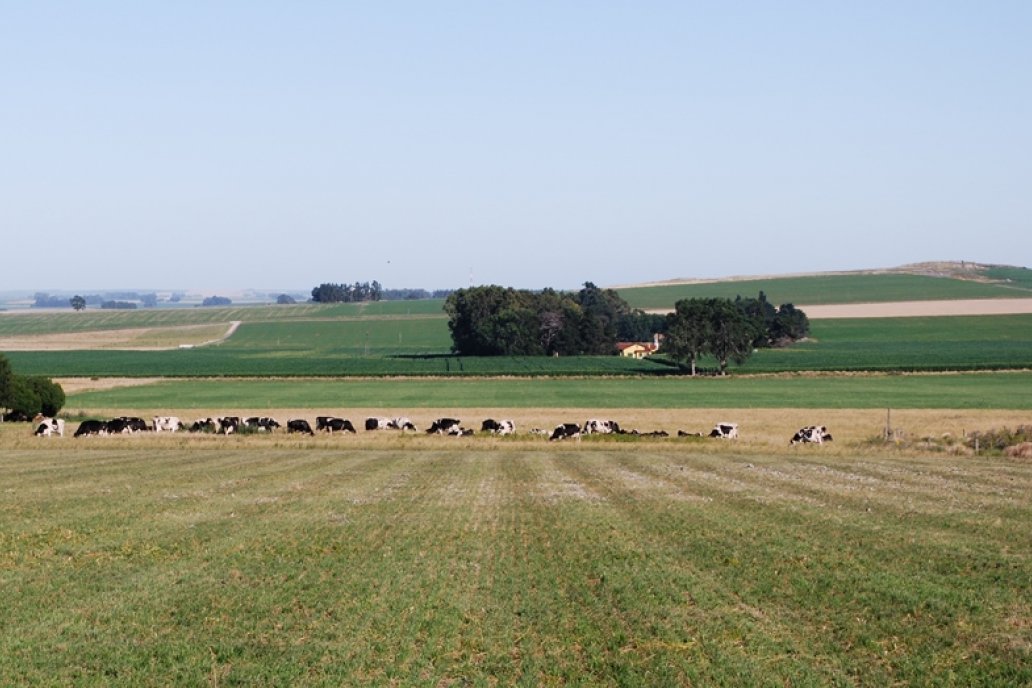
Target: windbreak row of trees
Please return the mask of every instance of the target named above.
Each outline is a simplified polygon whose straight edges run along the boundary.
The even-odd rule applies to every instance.
[[[352,284],[323,283],[311,290],[312,302],[323,303],[377,301],[381,300],[383,293],[382,285],[375,279],[372,283],[364,282],[356,282]]]
[[[4,416],[30,419],[38,413],[54,417],[65,404],[65,394],[60,385],[45,377],[37,376],[22,376],[14,373],[6,357],[0,354],[0,411],[5,411]]]
[[[720,373],[725,375],[729,362],[744,363],[755,349],[787,345],[809,335],[809,320],[805,313],[790,304],[784,304],[776,308],[766,300],[765,294],[761,291],[757,299],[738,297],[734,300],[718,298],[697,298],[678,301],[673,312],[667,318],[662,351],[693,375],[697,373],[697,362],[702,356],[710,355],[716,358]]]
[[[444,305],[453,342],[453,349],[457,354],[475,356],[510,355],[603,355],[613,353],[618,336],[620,320],[632,314],[630,307],[615,291],[601,289],[589,282],[577,293],[560,292],[553,289],[538,291],[520,290],[493,285],[460,289],[448,295]]]
[[[455,354],[475,356],[512,355],[607,355],[615,353],[617,341],[651,341],[658,333],[664,340],[659,350],[694,375],[701,356],[714,356],[723,375],[730,362],[742,363],[758,348],[787,345],[809,334],[809,321],[805,314],[788,303],[775,308],[761,291],[757,298],[717,299],[688,299],[677,302],[674,312],[668,315],[655,315],[632,309],[614,290],[601,289],[589,282],[578,293],[562,292],[551,289],[532,291],[494,286],[474,287],[455,291],[446,299],[445,306]]]

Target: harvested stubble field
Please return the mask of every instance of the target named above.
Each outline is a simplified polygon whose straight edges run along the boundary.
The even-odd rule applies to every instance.
[[[170,685],[1026,685],[1032,682],[1032,500],[1032,463],[999,458],[922,453],[863,444],[884,418],[806,411],[723,411],[608,413],[629,425],[711,423],[720,414],[749,415],[742,442],[654,440],[551,443],[538,439],[453,438],[375,433],[309,439],[292,436],[204,437],[30,438],[25,424],[1,427],[0,570],[7,601],[0,639],[0,673],[9,684]],[[832,446],[787,448],[781,425],[799,422],[827,421],[837,438]],[[900,424],[983,427],[991,415],[912,412],[898,416]],[[520,415],[522,425],[549,420],[583,420],[583,410],[545,410]],[[464,409],[462,418],[502,414],[496,409]]]

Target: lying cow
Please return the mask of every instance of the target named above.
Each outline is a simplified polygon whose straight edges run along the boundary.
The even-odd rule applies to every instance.
[[[827,430],[826,426],[807,426],[802,428],[795,433],[790,441],[790,446],[801,443],[808,443],[821,444],[824,442],[833,440],[832,436]]]
[[[62,419],[44,417],[38,421],[36,429],[34,433],[35,436],[42,436],[49,437],[55,434],[59,436],[63,437],[65,425],[65,421]]]
[[[274,419],[269,417],[249,417],[244,420],[242,427],[246,428],[251,431],[258,432],[271,432],[275,429],[282,426]]]
[[[209,433],[215,433],[219,426],[218,421],[221,419],[209,418],[197,419],[190,427],[189,430],[192,433],[202,432]]]
[[[287,422],[287,433],[293,433],[298,432],[308,434],[314,436],[314,433],[308,421],[304,419],[292,419]]]
[[[185,427],[178,417],[170,416],[157,416],[152,419],[152,428],[155,433],[162,432],[176,432],[185,429]]]
[[[503,420],[485,419],[482,424],[481,432],[489,432],[498,435],[507,435],[514,434],[516,429],[515,421],[509,420]]]
[[[567,439],[579,439],[581,434],[581,427],[575,423],[565,423],[555,427],[549,439],[552,441]]]
[[[585,422],[582,432],[585,434],[624,434],[616,421],[610,420],[591,419]]]
[[[739,435],[737,423],[723,422],[718,422],[708,435],[711,437],[726,439],[738,439]]]
[[[368,431],[388,429],[405,430],[410,430],[415,431],[416,427],[407,417],[393,418],[387,418],[380,417],[376,418],[367,418],[364,428]]]
[[[316,417],[316,431],[325,431],[332,434],[334,432],[346,432],[355,433],[356,429],[349,420],[337,417],[323,416]]]

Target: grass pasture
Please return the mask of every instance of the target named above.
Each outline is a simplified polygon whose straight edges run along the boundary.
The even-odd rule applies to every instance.
[[[211,379],[163,380],[148,384],[90,390],[88,381],[68,381],[66,413],[82,409],[223,409],[325,409],[455,409],[483,407],[517,409],[540,408],[597,408],[687,409],[706,408],[758,409],[763,408],[859,409],[1032,409],[1032,372],[1018,372],[923,375],[842,375],[734,376],[726,378],[667,378],[617,377],[444,379],[438,378],[396,379],[252,379],[230,380]]]
[[[254,686],[259,685],[585,685],[910,685],[1017,686],[1032,683],[1032,542],[1030,538],[1032,464],[1002,459],[913,455],[877,450],[754,451],[721,445],[518,444],[419,440],[419,448],[256,437],[181,446],[179,438],[58,439],[0,453],[5,486],[0,504],[0,578],[7,594],[0,640],[0,673],[8,685]]]

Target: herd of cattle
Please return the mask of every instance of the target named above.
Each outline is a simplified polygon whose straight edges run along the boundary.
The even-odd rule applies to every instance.
[[[226,435],[245,432],[271,432],[282,427],[275,419],[268,417],[254,417],[242,418],[238,416],[210,417],[199,419],[188,425],[175,416],[155,416],[149,424],[142,418],[125,416],[107,420],[86,420],[81,422],[73,437],[130,434],[145,432],[177,432],[210,433]],[[558,425],[551,431],[538,428],[529,431],[534,435],[544,435],[553,441],[579,438],[583,435],[629,435],[666,437],[670,434],[662,430],[644,433],[637,430],[625,430],[614,420],[590,419],[583,424],[565,423]],[[341,432],[356,433],[356,429],[349,419],[331,416],[317,416],[314,430],[307,419],[292,419],[286,422],[286,433],[300,433],[314,436],[317,431],[330,434]],[[416,425],[407,417],[373,417],[365,419],[365,431],[392,430],[418,432]],[[425,433],[454,436],[467,436],[476,434],[473,428],[464,428],[458,418],[440,418],[433,421]],[[790,440],[790,445],[806,443],[821,444],[833,439],[825,426],[807,426],[798,430]],[[733,440],[739,438],[738,423],[718,422],[708,433],[677,431],[679,437],[709,437]],[[36,436],[64,436],[65,420],[56,418],[39,417],[34,420]],[[516,423],[511,420],[485,419],[481,425],[480,432],[500,436],[516,434]]]

